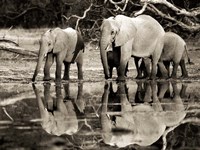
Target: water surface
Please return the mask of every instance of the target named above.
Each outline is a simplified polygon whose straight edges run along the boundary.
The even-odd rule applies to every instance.
[[[199,82],[192,82],[194,83],[175,81],[128,81],[125,83],[117,83],[114,81],[101,82],[79,82],[51,83],[26,84],[10,83],[1,83],[0,94],[0,149],[93,149],[159,149],[199,149],[200,147],[200,88]]]

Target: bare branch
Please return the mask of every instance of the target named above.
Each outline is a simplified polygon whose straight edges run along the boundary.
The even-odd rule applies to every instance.
[[[163,4],[169,8],[176,12],[177,15],[183,15],[192,17],[196,16],[200,14],[200,9],[196,10],[196,9],[191,12],[189,12],[184,9],[180,9],[176,7],[172,4],[169,2],[165,0],[141,0],[141,2],[145,2],[151,4]]]
[[[200,31],[200,25],[198,24],[191,26],[187,25],[182,22],[177,20],[169,15],[164,14],[164,13],[157,9],[154,5],[150,4],[147,6],[151,6],[146,8],[148,9],[156,14],[157,14],[166,19],[170,21],[172,21],[178,24],[182,29],[192,32]]]
[[[93,3],[91,3],[89,7],[85,10],[83,16],[82,17],[75,15],[69,16],[71,17],[67,17],[64,15],[61,16],[64,17],[67,21],[71,19],[72,18],[77,18],[75,29],[77,30],[78,28],[79,22],[80,20],[85,18],[87,14],[87,12],[89,12],[90,11],[92,6],[93,6]]]
[[[126,8],[129,1],[130,0],[123,0],[119,2],[114,2],[113,0],[109,0],[109,2],[115,5],[116,10],[115,11],[121,10],[119,11],[125,11]],[[119,6],[118,5],[120,4],[124,4],[123,8],[122,8]]]
[[[147,6],[147,2],[145,2],[141,10],[140,10],[133,15],[136,16],[137,16],[141,14],[146,10]]]
[[[14,44],[17,46],[18,46],[20,45],[15,42],[7,39],[0,39],[0,42],[6,42]]]
[[[116,2],[112,0],[109,0],[109,2],[115,5],[122,4],[126,2],[128,1],[126,0],[121,0],[120,2]]]
[[[19,54],[24,55],[30,56],[34,56],[37,57],[38,56],[37,52],[26,50],[23,48],[15,45],[14,47],[12,44],[5,42],[7,43],[0,43],[0,49],[3,50]]]

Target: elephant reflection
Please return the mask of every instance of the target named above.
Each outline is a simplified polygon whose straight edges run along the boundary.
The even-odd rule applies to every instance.
[[[82,100],[82,90],[83,86],[81,82],[78,87],[78,92],[77,99],[75,100],[70,99],[69,92],[69,83],[63,85],[65,90],[66,96],[67,97],[63,97],[62,90],[62,84],[57,82],[55,86],[56,96],[54,97],[51,90],[51,84],[49,83],[45,83],[44,86],[44,103],[42,100],[41,94],[34,84],[33,85],[33,89],[35,93],[36,97],[38,101],[39,108],[41,115],[42,120],[41,124],[44,130],[50,134],[51,134],[59,136],[63,134],[66,134],[71,135],[75,133],[79,130],[78,120],[77,116],[77,112],[81,112],[84,110],[84,106]]]
[[[146,91],[144,94],[144,98],[149,101],[144,102],[136,103],[132,106],[129,100],[127,95],[128,93],[126,83],[118,83],[118,86],[116,94],[118,97],[120,104],[119,109],[113,111],[110,107],[112,107],[110,103],[115,103],[115,99],[109,99],[111,94],[110,89],[112,89],[112,83],[106,83],[104,88],[104,92],[102,98],[102,110],[101,115],[102,135],[103,141],[107,144],[114,146],[115,145],[119,147],[124,147],[132,144],[136,144],[142,146],[148,146],[152,144],[158,140],[162,135],[166,129],[168,127],[176,124],[185,117],[186,113],[184,111],[184,106],[179,95],[178,89],[176,87],[176,82],[173,87],[174,95],[170,101],[173,107],[170,107],[170,105],[167,107],[161,103],[164,98],[165,97],[161,95],[164,93],[165,89],[156,90],[158,87],[155,81],[145,83]],[[176,111],[173,110],[176,108]],[[115,104],[112,105],[115,106]]]

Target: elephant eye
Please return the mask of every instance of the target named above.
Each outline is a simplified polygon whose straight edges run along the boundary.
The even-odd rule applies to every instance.
[[[111,35],[114,35],[115,33],[115,31],[113,29],[111,32]]]
[[[52,43],[48,42],[48,46],[52,45],[50,44]]]

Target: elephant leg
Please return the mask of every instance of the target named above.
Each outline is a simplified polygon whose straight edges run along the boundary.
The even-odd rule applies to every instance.
[[[79,80],[83,80],[83,53],[80,53],[78,57],[76,62],[77,64],[78,74],[78,78]]]
[[[147,85],[145,89],[145,95],[143,101],[146,102],[151,102],[152,100],[152,92],[154,91],[152,91],[150,83],[147,83]]]
[[[151,107],[153,108],[157,111],[159,112],[164,110],[163,109],[162,106],[160,102],[157,94],[158,94],[157,82],[154,80],[153,80],[150,82],[151,86],[152,96],[152,100],[154,105]]]
[[[166,71],[164,68],[164,72],[167,71],[167,74],[166,72],[168,78],[170,75],[169,64],[170,66],[170,61],[163,61],[164,67],[165,65]],[[158,63],[157,76],[157,77],[162,78],[163,76],[159,66],[159,65]],[[162,64],[161,65],[163,68]]]
[[[64,102],[65,101],[72,99],[70,97],[70,87],[69,89],[70,85],[69,84],[71,83],[67,82],[66,84],[63,84],[65,94],[64,98]]]
[[[118,76],[117,81],[125,81],[125,72],[127,64],[131,56],[132,50],[132,41],[130,41],[125,44],[126,45],[121,46],[121,51],[120,55],[121,53],[120,62],[120,66],[118,67],[119,71],[119,75]]]
[[[51,80],[50,73],[50,69],[54,61],[54,58],[53,53],[49,53],[47,56],[44,68],[44,76],[43,80],[46,81],[47,81]]]
[[[65,62],[64,60],[64,64],[65,68],[64,73],[63,80],[69,80],[69,75],[70,65],[72,65],[68,62]]]
[[[177,77],[177,72],[179,63],[175,63],[174,61],[173,68],[171,78],[176,79]]]
[[[56,78],[56,82],[60,82],[61,80],[62,64],[64,59],[63,57],[65,57],[61,55],[63,54],[61,53],[57,55],[56,58],[56,76],[55,74]]]
[[[125,75],[127,78],[127,72],[129,71],[128,68],[128,63],[127,63],[125,71]]]
[[[112,78],[113,67],[111,66],[109,66],[109,68],[110,78]]]
[[[180,77],[184,78],[187,78],[188,77],[188,73],[185,66],[185,60],[183,58],[180,62],[181,72],[182,70],[182,76]]]
[[[53,112],[54,108],[54,106],[53,97],[52,99],[50,92],[51,94],[50,90],[51,84],[49,83],[45,84],[44,85],[44,101],[46,104],[47,110],[51,112]]]
[[[128,61],[129,60],[125,60],[122,62],[121,63],[119,67],[119,70],[118,73],[119,71],[117,81],[125,81],[125,71],[126,65]]]
[[[142,84],[143,86],[143,82],[139,82],[141,81],[135,83],[137,83],[137,90],[135,96],[135,103],[142,103],[143,101],[144,95],[143,91],[144,91]]]
[[[141,79],[142,77],[142,73],[141,69],[143,66],[142,67],[143,60],[140,66],[140,68],[138,63],[141,58],[139,57],[134,57],[135,67],[136,65],[137,74],[136,79]]]
[[[159,61],[158,64],[158,70],[160,71],[161,75],[160,74],[161,77],[166,79],[166,78],[170,77],[168,76],[168,72],[165,66],[162,61]]]
[[[157,43],[153,53],[151,57],[152,61],[152,66],[150,79],[154,79],[156,78],[157,70],[157,65],[160,64],[161,70],[160,70],[164,78],[166,76],[166,72],[167,72],[165,67],[164,66],[162,61],[160,61],[160,57],[162,52],[163,47],[163,43],[161,42],[163,39],[158,43]]]
[[[180,93],[180,97],[182,98],[186,98],[187,97],[186,93],[187,85],[186,84],[182,84],[182,87]]]
[[[157,71],[157,75],[155,75],[159,78],[163,77],[162,76],[162,74],[160,70],[160,67],[158,65]]]
[[[163,99],[164,98],[166,93],[169,89],[169,82],[158,82],[158,97],[159,99]]]
[[[151,72],[150,79],[155,79],[156,78],[157,70],[158,59],[153,58],[152,61],[152,68]]]
[[[166,68],[168,73],[168,78],[170,75],[170,61],[163,61],[163,65],[164,64]]]
[[[150,76],[150,75],[151,69],[150,71],[151,67],[150,64],[151,66],[151,60],[148,58],[143,58],[143,63],[144,61],[143,66],[144,64],[143,69],[143,78],[149,78]],[[141,70],[141,69],[140,68],[140,70]]]
[[[77,62],[78,74],[78,78],[79,80],[83,80],[83,76],[82,63]]]

